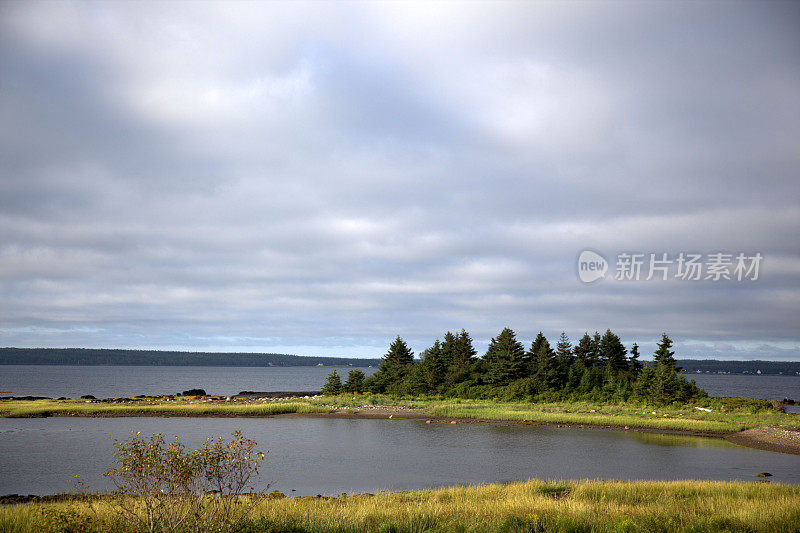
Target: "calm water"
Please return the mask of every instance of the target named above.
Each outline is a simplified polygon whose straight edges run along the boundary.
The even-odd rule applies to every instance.
[[[800,401],[800,376],[768,375],[726,375],[704,374],[686,374],[686,379],[694,379],[698,386],[706,391],[712,396],[734,396],[772,400],[782,400],[786,398]]]
[[[328,374],[336,368],[344,381],[352,367],[192,367],[104,366],[4,365],[0,365],[0,393],[22,396],[42,396],[75,398],[89,394],[99,398],[144,395],[173,394],[193,388],[200,388],[212,395],[232,395],[242,391],[313,391],[321,389]],[[360,368],[365,374],[371,375],[377,368]]]
[[[178,434],[187,445],[197,446],[209,435],[227,435],[237,427],[259,443],[260,450],[268,452],[260,488],[267,482],[287,494],[304,495],[373,492],[380,489],[407,490],[461,484],[523,480],[531,478],[552,479],[682,479],[755,480],[754,474],[765,471],[774,474],[773,481],[800,484],[800,456],[774,453],[740,447],[718,439],[623,432],[598,429],[577,429],[475,424],[431,424],[410,420],[352,420],[323,418],[281,417],[254,419],[196,418],[92,418],[0,419],[0,493],[51,493],[70,489],[69,479],[77,473],[94,489],[109,488],[100,474],[108,466],[113,450],[109,435],[125,439],[132,430],[148,434],[161,431],[167,438]]]
[[[308,391],[319,390],[334,367],[154,367],[132,366],[68,366],[0,365],[0,394],[26,395],[60,397],[77,397],[88,394],[98,397],[114,397],[144,394],[171,394],[192,388],[202,388],[210,394],[231,395],[244,390],[263,391]],[[688,378],[695,380],[699,386],[714,396],[739,396],[772,400],[792,399],[800,400],[800,376],[717,375],[703,374],[689,374]],[[343,379],[352,367],[336,367]],[[362,368],[368,376],[378,369]]]

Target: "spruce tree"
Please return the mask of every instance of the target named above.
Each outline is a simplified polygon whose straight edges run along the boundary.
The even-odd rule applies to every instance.
[[[341,379],[337,371],[335,370],[330,374],[329,374],[325,383],[322,389],[322,394],[329,395],[334,395],[339,394],[342,390],[342,386]]]
[[[594,366],[599,364],[599,347],[600,337],[599,333],[595,332],[594,337],[590,336],[587,331],[579,341],[573,350],[576,357],[582,361],[587,368]]]
[[[487,364],[486,381],[498,385],[505,385],[522,376],[524,371],[525,351],[523,345],[517,341],[515,333],[509,328],[505,328],[497,337],[492,339],[484,358]]]
[[[630,362],[629,366],[632,372],[637,375],[641,372],[643,368],[643,364],[639,359],[640,355],[639,351],[639,347],[637,343],[634,343],[631,348],[629,358]]]
[[[600,340],[598,348],[601,363],[609,366],[615,370],[628,370],[627,350],[622,343],[619,337],[608,329]]]
[[[562,331],[558,342],[556,346],[556,356],[561,359],[566,361],[570,360],[573,354],[572,350],[572,346],[569,338],[566,333]]]
[[[682,369],[676,366],[676,361],[673,356],[675,352],[669,349],[672,347],[673,341],[668,337],[666,333],[663,333],[661,342],[657,344],[657,349],[654,355],[655,362],[660,365],[672,368],[674,371],[678,372]]]
[[[354,369],[349,371],[347,379],[343,386],[343,390],[346,392],[355,392],[359,393],[364,391],[365,385],[364,386],[365,379],[365,375],[363,371],[359,369]]]

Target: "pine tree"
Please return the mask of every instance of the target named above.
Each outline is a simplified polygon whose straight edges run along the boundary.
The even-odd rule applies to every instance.
[[[399,335],[391,344],[388,351],[382,358],[378,371],[369,378],[368,385],[373,392],[387,392],[387,389],[393,389],[388,392],[401,392],[404,385],[404,379],[413,368],[414,362],[414,355],[402,338]]]
[[[622,343],[619,337],[608,328],[600,340],[598,347],[599,354],[601,363],[609,366],[615,370],[628,370],[627,350]]]
[[[417,389],[421,389],[425,393],[435,393],[444,379],[445,371],[442,346],[438,338],[432,346],[423,352],[420,362],[415,365],[419,371],[415,375],[417,381],[416,385]]]
[[[670,350],[672,346],[673,342],[667,335],[666,333],[663,333],[661,342],[657,344],[657,349],[654,355],[655,362],[660,365],[672,368],[674,371],[678,372],[682,369],[676,366],[676,361],[673,356],[675,352]]]
[[[339,394],[342,390],[342,386],[341,379],[337,371],[335,370],[330,374],[329,374],[325,383],[322,389],[322,394],[329,395],[334,395]]]
[[[556,346],[556,356],[561,359],[567,361],[571,359],[573,354],[572,350],[572,346],[569,338],[563,330]]]
[[[593,337],[586,332],[573,349],[575,356],[581,360],[587,368],[594,366],[599,364],[599,343],[601,339],[600,334],[596,331]]]
[[[441,346],[441,351],[442,361],[445,367],[446,368],[453,364],[456,358],[457,344],[457,337],[452,332],[448,331],[444,336]]]
[[[639,351],[639,347],[637,343],[634,343],[631,348],[629,358],[630,362],[629,366],[632,371],[637,375],[641,372],[643,368],[643,364],[639,359],[640,356]]]
[[[477,353],[473,346],[473,342],[471,337],[465,329],[462,329],[456,340],[456,348],[453,363],[460,365],[470,365],[475,362]]]
[[[414,355],[403,339],[399,335],[391,344],[388,351],[383,357],[379,367],[379,371],[391,374],[396,374],[402,377],[408,370],[408,366],[414,363]]]
[[[487,365],[486,379],[490,384],[505,385],[522,376],[524,369],[525,351],[523,345],[517,341],[515,333],[509,328],[505,328],[497,337],[492,339],[484,358]]]
[[[364,391],[365,385],[364,386],[365,379],[365,375],[363,371],[359,369],[354,369],[349,371],[347,379],[343,386],[343,390],[346,392],[355,392],[359,393]]]

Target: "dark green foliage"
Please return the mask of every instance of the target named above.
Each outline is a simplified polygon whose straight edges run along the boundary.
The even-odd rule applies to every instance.
[[[634,343],[629,356],[619,337],[609,329],[604,334],[584,335],[574,348],[566,334],[562,333],[554,351],[543,333],[538,333],[527,353],[511,328],[505,328],[497,337],[493,338],[484,357],[478,360],[469,335],[464,329],[457,335],[449,332],[423,352],[419,361],[413,362],[413,354],[400,336],[393,342],[377,373],[366,380],[365,387],[372,391],[396,394],[439,394],[450,397],[513,400],[560,401],[577,400],[613,402],[633,400],[656,404],[683,402],[706,396],[695,384],[684,379],[675,367],[670,338],[664,336],[656,353],[665,363],[642,364],[639,360],[639,347]]]
[[[581,360],[587,368],[599,364],[599,333],[595,333],[595,337],[591,337],[588,333],[585,333],[573,350],[575,357]]]
[[[506,385],[524,375],[526,363],[525,351],[522,344],[516,340],[516,334],[509,328],[505,328],[497,337],[492,339],[486,354],[484,358],[487,364],[486,381],[496,385]]]
[[[438,338],[432,346],[424,351],[421,359],[414,367],[408,378],[408,386],[409,392],[420,394],[432,392],[438,392],[440,387],[444,380],[446,368],[445,363],[445,357],[442,346]]]
[[[608,329],[600,340],[598,347],[599,357],[602,364],[607,365],[616,370],[628,370],[627,350],[622,343],[618,336]]]
[[[330,374],[329,374],[324,385],[322,389],[322,393],[328,395],[334,395],[339,394],[342,390],[342,386],[341,379],[337,371],[335,370]]]
[[[676,361],[674,358],[674,351],[669,350],[672,346],[672,340],[668,337],[666,333],[663,333],[661,342],[657,343],[657,349],[654,355],[654,359],[657,364],[659,364],[670,367],[677,371],[682,370],[676,366]]]
[[[413,370],[414,364],[414,354],[403,339],[399,335],[391,344],[388,351],[383,357],[379,366],[379,370],[367,380],[366,386],[374,392],[405,393],[405,387],[404,381],[407,375]]]
[[[639,359],[640,355],[639,351],[639,347],[637,343],[634,343],[631,348],[630,352],[629,363],[629,367],[634,374],[639,374],[643,368],[643,364]]]
[[[354,369],[349,371],[347,379],[343,386],[343,391],[353,393],[353,392],[358,393],[364,392],[365,388],[365,375],[363,371],[359,369]]]

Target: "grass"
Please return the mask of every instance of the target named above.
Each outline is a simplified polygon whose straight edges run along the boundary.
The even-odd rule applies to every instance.
[[[263,403],[203,402],[190,400],[166,401],[132,401],[128,403],[88,403],[84,400],[31,400],[27,401],[0,401],[0,414],[5,417],[16,418],[51,416],[206,416],[265,416],[294,413],[318,413],[331,411],[330,409],[314,405],[304,401],[279,401]]]
[[[247,518],[237,525],[238,531],[349,532],[485,531],[660,532],[684,531],[689,532],[735,531],[781,533],[797,532],[800,525],[800,487],[757,483],[679,481],[675,482],[557,481],[529,481],[504,485],[495,484],[404,493],[384,493],[326,499],[322,498],[258,499]],[[101,499],[95,503],[77,502],[7,506],[0,509],[0,530],[10,532],[49,531],[125,531],[110,501]]]
[[[593,424],[704,432],[735,432],[757,427],[781,425],[790,428],[800,428],[800,417],[779,412],[771,407],[770,402],[733,398],[715,398],[705,399],[691,405],[678,405],[659,407],[629,403],[621,404],[607,404],[578,401],[568,402],[515,403],[486,400],[399,399],[377,395],[342,395],[311,400],[316,405],[331,407],[355,407],[365,405],[405,406],[433,416],[440,417],[522,421],[559,424]],[[710,413],[695,408],[711,409]]]
[[[607,404],[578,401],[572,402],[515,403],[486,400],[469,400],[430,398],[398,398],[369,394],[345,394],[337,396],[271,401],[265,402],[249,400],[230,401],[218,400],[209,401],[190,397],[171,400],[154,398],[126,400],[122,403],[100,402],[81,400],[0,400],[0,416],[14,417],[63,416],[265,416],[292,413],[326,413],[336,410],[362,410],[372,407],[402,408],[430,417],[520,421],[559,424],[595,424],[657,429],[703,432],[736,432],[752,428],[771,426],[782,426],[788,428],[800,428],[800,416],[787,415],[771,408],[769,402],[732,398],[713,398],[701,400],[697,404],[659,407],[629,403],[619,404]]]

